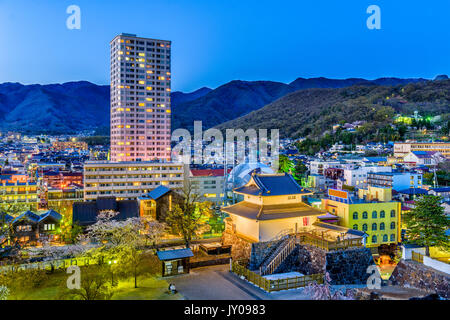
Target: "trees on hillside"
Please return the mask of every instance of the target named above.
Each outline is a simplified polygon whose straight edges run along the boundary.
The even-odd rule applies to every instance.
[[[416,207],[409,212],[405,214],[404,220],[407,226],[406,235],[408,243],[412,243],[426,247],[426,255],[429,256],[429,248],[432,247],[450,248],[450,241],[449,236],[446,235],[446,231],[450,228],[450,220],[444,213],[444,209],[441,205],[441,197],[431,196],[422,196],[416,203]]]

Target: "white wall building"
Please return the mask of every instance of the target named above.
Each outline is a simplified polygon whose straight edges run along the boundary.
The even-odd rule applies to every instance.
[[[84,165],[84,196],[85,200],[90,200],[95,199],[99,196],[115,196],[118,200],[125,199],[135,199],[140,196],[147,193],[158,186],[162,185],[174,190],[179,190],[183,188],[184,178],[184,171],[183,164],[179,163],[134,162],[87,161]]]

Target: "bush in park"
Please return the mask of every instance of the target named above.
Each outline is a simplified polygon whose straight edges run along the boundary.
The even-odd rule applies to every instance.
[[[6,286],[0,285],[0,300],[7,300],[10,293],[8,288]]]

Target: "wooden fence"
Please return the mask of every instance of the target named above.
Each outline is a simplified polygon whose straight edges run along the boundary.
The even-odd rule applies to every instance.
[[[412,251],[412,260],[420,263],[423,263],[423,257],[425,257],[421,254],[417,252]]]
[[[53,269],[65,269],[71,265],[84,266],[93,265],[98,264],[98,260],[93,258],[85,257],[80,257],[78,258],[60,259],[58,260],[46,261],[16,265],[8,265],[0,267],[0,272],[13,272],[21,270],[39,269],[42,270],[51,270],[53,264]]]
[[[363,245],[360,239],[348,239],[342,240],[338,242],[334,242],[323,239],[317,238],[308,234],[299,234],[297,239],[298,239],[299,244],[306,244],[310,245],[329,251],[344,249],[355,247],[362,247]]]
[[[293,289],[306,286],[311,283],[314,282],[321,284],[323,283],[323,274],[319,274],[307,275],[299,277],[294,277],[282,279],[270,280],[234,262],[232,265],[232,272],[238,275],[238,276],[242,276],[248,281],[268,292],[284,290]]]

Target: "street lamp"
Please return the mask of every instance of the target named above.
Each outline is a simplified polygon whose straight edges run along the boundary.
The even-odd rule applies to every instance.
[[[114,281],[113,274],[112,264],[117,264],[117,260],[111,261],[112,260],[108,261],[108,264],[111,265],[111,283],[112,287],[114,285]]]

